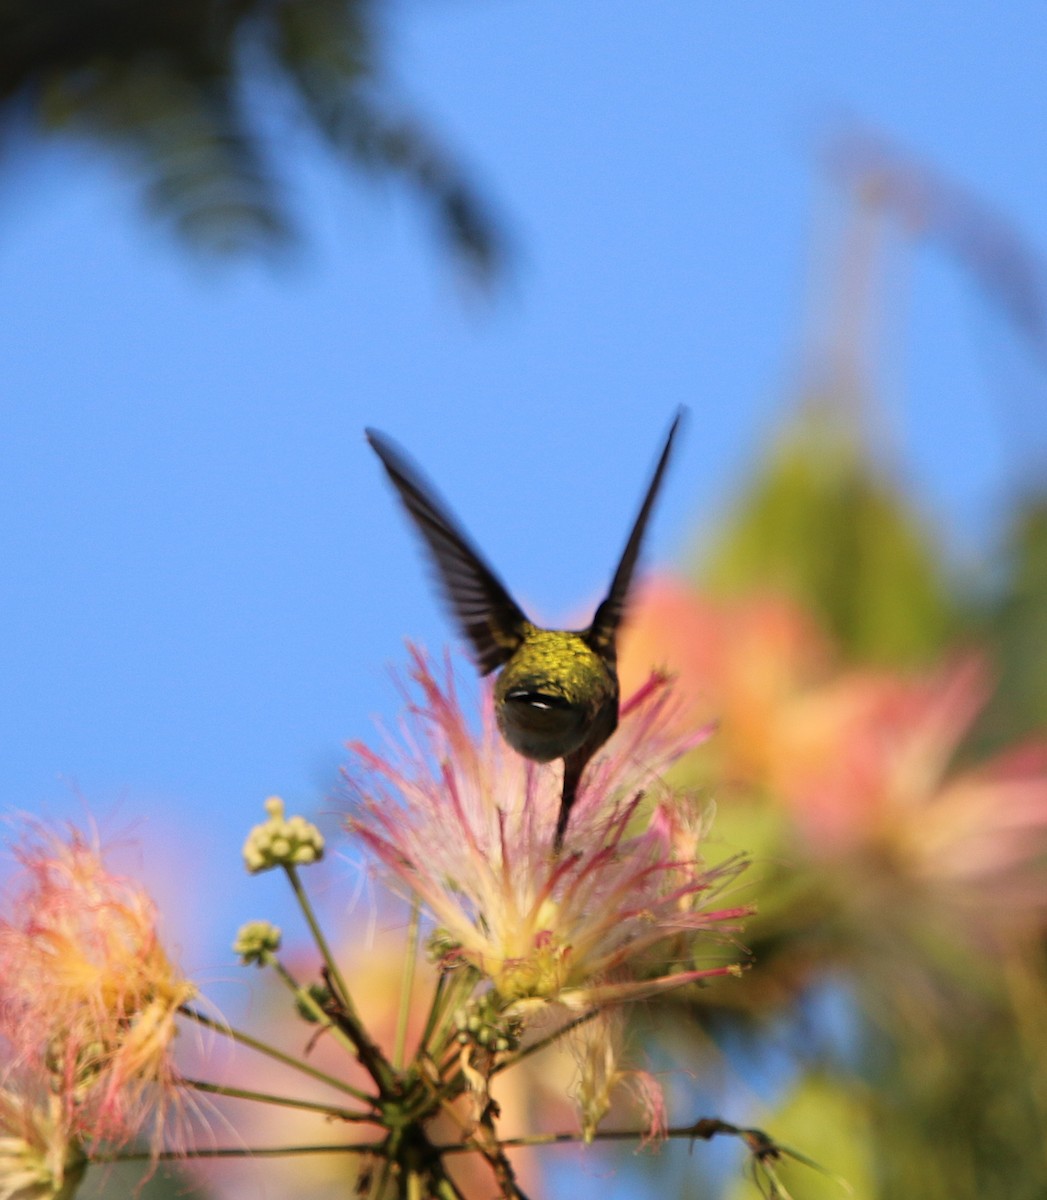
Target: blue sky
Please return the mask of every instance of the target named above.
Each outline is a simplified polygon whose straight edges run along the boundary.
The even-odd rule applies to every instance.
[[[0,395],[0,699],[5,745],[0,791],[4,808],[56,815],[95,812],[104,828],[141,834],[147,871],[183,901],[182,940],[195,967],[220,975],[235,925],[276,903],[275,883],[246,881],[237,867],[240,841],[271,791],[308,810],[322,809],[345,739],[370,736],[373,716],[397,709],[388,667],[402,662],[405,636],[437,648],[452,636],[405,521],[362,437],[365,424],[390,432],[419,459],[523,603],[549,622],[583,612],[605,587],[667,423],[680,404],[692,414],[649,537],[648,562],[671,563],[720,510],[793,391],[807,310],[813,234],[827,194],[815,163],[818,137],[842,118],[865,122],[932,162],[1006,213],[1039,248],[1047,247],[1047,18],[1038,4],[811,3],[800,5],[443,0],[398,5],[390,20],[390,62],[405,91],[469,165],[508,226],[516,252],[511,273],[490,301],[460,286],[414,205],[387,188],[349,179],[311,143],[288,146],[288,164],[309,236],[301,256],[286,265],[200,263],[140,215],[134,185],[97,153],[50,150],[23,164],[4,190],[0,227],[2,391]],[[886,401],[901,475],[972,556],[1021,468],[1015,444],[1044,448],[1044,425],[1007,433],[1001,413],[1008,389],[985,310],[958,268],[927,250],[910,257],[906,310],[890,330]],[[220,885],[221,917],[206,936],[191,924],[212,908]],[[168,845],[181,846],[192,868],[162,866]]]

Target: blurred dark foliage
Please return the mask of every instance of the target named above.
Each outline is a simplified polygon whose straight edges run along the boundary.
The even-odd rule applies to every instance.
[[[489,277],[499,261],[499,238],[490,215],[459,164],[415,115],[408,113],[393,95],[381,55],[384,8],[377,0],[55,0],[0,0],[0,114],[9,148],[17,136],[33,139],[56,135],[93,141],[115,153],[143,180],[147,204],[199,247],[218,252],[270,249],[286,243],[300,232],[281,174],[293,144],[318,138],[353,171],[394,178],[416,196],[436,219],[441,234],[462,265],[482,279]],[[273,127],[282,113],[288,131],[277,137]]]
[[[1031,492],[1013,513],[1003,557],[1002,582],[987,611],[983,635],[992,647],[999,676],[999,686],[979,731],[986,747],[996,749],[1012,738],[1047,729],[1047,492]]]

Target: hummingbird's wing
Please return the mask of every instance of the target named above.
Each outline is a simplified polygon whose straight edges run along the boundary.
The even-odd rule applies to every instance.
[[[585,635],[588,642],[598,653],[613,660],[616,634],[624,614],[633,573],[637,562],[646,526],[651,512],[669,459],[674,438],[685,410],[681,409],[676,415],[638,515],[619,563],[608,594],[597,610],[592,623]]]
[[[406,454],[381,433],[367,428],[366,436],[396,488],[403,504],[425,540],[443,591],[462,631],[471,643],[480,673],[485,675],[506,662],[520,645],[528,624],[527,619],[451,513]]]

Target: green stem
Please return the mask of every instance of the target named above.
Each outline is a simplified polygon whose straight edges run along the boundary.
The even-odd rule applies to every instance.
[[[465,1195],[460,1189],[456,1187],[453,1178],[441,1173],[436,1183],[436,1194],[443,1200],[466,1200]]]
[[[233,1040],[257,1051],[341,1092],[352,1096],[356,1099],[373,1106],[375,1102],[375,1098],[345,1082],[313,1067],[227,1024],[215,1021],[187,1005],[182,1005],[179,1011],[185,1016],[205,1027],[229,1037]]]
[[[398,1069],[403,1067],[411,995],[413,988],[417,960],[420,925],[420,901],[416,895],[412,901],[412,905],[407,937],[399,1007],[395,1036],[392,1062],[394,1067]]]
[[[429,1041],[441,1011],[440,1007],[448,976],[446,972],[442,971],[438,975],[424,1029],[419,1043],[422,1050],[428,1050]]]
[[[284,869],[332,980],[340,993],[339,998],[342,1006],[356,1022],[360,1023],[347,986],[328,945],[299,877],[296,867],[292,864],[285,864]]]
[[[335,1105],[309,1100],[296,1099],[232,1086],[212,1083],[207,1081],[183,1078],[180,1082],[182,1086],[186,1086],[202,1092],[287,1107],[312,1111],[348,1122],[363,1122],[381,1125],[381,1118],[373,1112],[362,1113]]]
[[[445,1053],[450,1040],[446,1035],[459,1004],[465,1001],[475,986],[476,978],[468,970],[454,974],[450,989],[441,989],[439,997],[442,1007],[434,1016],[430,1024],[427,1038],[422,1045],[429,1044],[429,1051],[434,1060],[440,1059]],[[446,998],[442,993],[447,990]]]

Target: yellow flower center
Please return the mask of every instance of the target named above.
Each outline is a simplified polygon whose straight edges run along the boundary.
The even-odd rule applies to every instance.
[[[557,940],[550,930],[544,929],[535,936],[530,953],[521,957],[505,959],[494,980],[498,992],[507,1002],[534,997],[549,999],[560,993],[568,980],[571,946]]]

